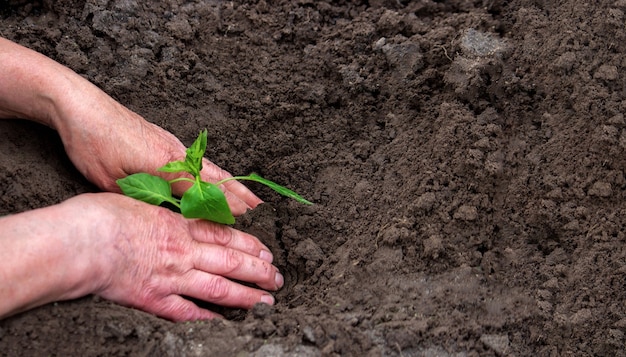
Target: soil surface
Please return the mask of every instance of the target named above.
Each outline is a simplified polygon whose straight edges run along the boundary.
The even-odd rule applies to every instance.
[[[274,307],[259,305],[251,311],[225,310],[226,320],[177,324],[93,297],[49,305],[0,321],[0,354],[12,356],[58,355],[209,356],[552,356],[577,355],[626,356],[626,176],[626,60],[625,1],[530,0],[422,1],[382,0],[360,1],[192,1],[77,0],[71,1],[0,1],[0,35],[41,52],[77,71],[122,103],[190,144],[202,128],[209,128],[209,158],[235,175],[255,172],[291,187],[317,204],[307,208],[258,186],[250,186],[268,203],[240,219],[236,227],[255,233],[272,248],[287,279]],[[96,190],[72,166],[55,131],[29,122],[0,121],[0,215],[51,205],[78,194]]]

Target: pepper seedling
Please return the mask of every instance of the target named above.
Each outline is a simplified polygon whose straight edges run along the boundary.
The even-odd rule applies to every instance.
[[[253,173],[247,176],[238,176],[226,178],[214,183],[203,181],[200,176],[202,168],[202,161],[207,147],[207,129],[201,131],[198,137],[190,147],[186,149],[186,156],[184,161],[171,161],[157,171],[171,173],[188,173],[194,178],[181,177],[168,181],[161,177],[145,173],[136,173],[116,181],[123,193],[128,196],[153,205],[160,205],[166,202],[178,208],[183,216],[187,218],[198,218],[225,224],[233,224],[235,219],[229,207],[224,194],[219,186],[231,180],[247,180],[264,184],[282,195],[292,198],[301,203],[311,205],[312,203],[293,191],[287,188]],[[180,181],[188,181],[193,184],[179,199],[173,195],[171,185]]]

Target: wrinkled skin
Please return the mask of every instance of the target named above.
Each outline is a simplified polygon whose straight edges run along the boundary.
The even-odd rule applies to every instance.
[[[192,297],[228,307],[250,308],[257,302],[274,303],[274,299],[266,290],[278,290],[283,284],[283,277],[272,264],[272,254],[257,238],[223,225],[197,220],[186,220],[181,215],[122,196],[115,180],[139,171],[170,177],[155,170],[169,161],[180,160],[185,156],[185,146],[170,133],[148,122],[69,69],[41,55],[4,39],[0,39],[0,118],[22,118],[48,125],[58,131],[69,157],[81,173],[100,188],[114,193],[83,194],[53,206],[0,218],[0,281],[0,318],[46,303],[93,294],[176,321],[205,319],[217,316],[213,312],[200,308],[184,297]],[[258,205],[262,201],[239,182],[231,181],[222,186],[233,214],[238,215]],[[215,182],[231,175],[205,159],[201,176],[204,180]],[[174,186],[174,192],[180,195],[189,183],[180,182]],[[232,280],[256,284],[260,289],[247,287]]]
[[[224,306],[250,308],[257,302],[262,301],[272,304],[274,299],[264,291],[250,288],[233,282],[229,278],[255,283],[263,289],[276,290],[283,285],[282,277],[271,263],[271,255],[268,249],[254,237],[226,226],[199,220],[187,220],[169,210],[145,204],[119,195],[107,194],[83,195],[75,199],[76,205],[97,206],[110,221],[105,227],[116,227],[98,238],[105,240],[98,244],[103,248],[97,255],[106,259],[102,264],[106,281],[96,292],[102,297],[174,320],[192,320],[210,318],[215,316],[212,312],[201,309],[181,296],[188,296]],[[266,260],[260,259],[262,250]]]

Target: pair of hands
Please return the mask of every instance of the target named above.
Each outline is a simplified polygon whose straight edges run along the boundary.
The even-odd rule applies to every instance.
[[[0,305],[0,317],[51,301],[74,298],[88,294],[96,294],[121,304],[134,307],[176,321],[204,319],[215,317],[213,312],[200,308],[183,297],[187,296],[228,307],[250,308],[257,302],[274,303],[274,298],[265,290],[276,290],[283,286],[283,277],[272,264],[272,254],[257,238],[229,227],[205,221],[189,220],[164,208],[149,205],[120,195],[115,180],[137,172],[166,175],[155,171],[168,161],[179,160],[185,156],[185,146],[170,133],[148,122],[69,69],[37,53],[0,38],[0,117],[17,117],[38,121],[58,130],[68,155],[80,172],[102,189],[113,193],[83,194],[57,205],[0,219],[0,227],[32,225],[31,230],[17,231],[4,230],[0,240],[17,250],[10,254],[36,257],[54,266],[37,266],[37,260],[16,262],[5,277],[7,284],[0,291],[0,298],[14,299],[13,305]],[[223,188],[233,214],[239,215],[261,203],[260,199],[238,181],[228,181]],[[202,173],[203,180],[216,182],[230,175],[206,159]],[[11,237],[20,234],[27,234],[24,244],[11,243]],[[237,283],[231,279],[257,284],[260,290]],[[172,187],[177,194],[183,193],[185,182]],[[24,279],[33,283],[24,287]],[[64,279],[54,286],[55,279]]]
[[[273,297],[265,291],[251,288],[235,282],[231,279],[253,283],[266,290],[276,290],[283,286],[283,277],[272,264],[272,254],[257,238],[227,226],[200,220],[188,220],[166,209],[150,205],[116,194],[102,193],[77,197],[65,203],[77,208],[76,215],[86,211],[100,211],[94,222],[87,218],[80,222],[107,228],[103,231],[93,231],[85,237],[91,246],[95,240],[105,240],[93,246],[98,256],[91,261],[98,261],[106,283],[96,288],[94,293],[121,304],[138,308],[172,320],[192,320],[216,317],[213,312],[202,309],[182,296],[187,296],[224,306],[250,308],[257,302],[274,303]],[[135,172],[159,173],[154,170],[169,161],[180,160],[185,154],[185,146],[170,133],[144,120],[108,97],[101,94],[99,98],[91,96],[95,103],[73,107],[76,112],[66,116],[77,118],[82,111],[89,110],[87,123],[66,126],[60,132],[68,154],[80,171],[89,179],[105,190],[119,193],[115,180]],[[262,202],[240,182],[230,181],[223,187],[233,214],[238,215]],[[206,159],[203,165],[203,178],[208,181],[218,181],[230,175]],[[114,119],[114,130],[109,130],[94,117]],[[173,189],[180,195],[186,187],[181,183]]]

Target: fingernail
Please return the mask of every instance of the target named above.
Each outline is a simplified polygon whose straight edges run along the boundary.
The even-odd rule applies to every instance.
[[[282,274],[278,272],[277,272],[275,276],[275,282],[278,288],[281,288],[283,286],[284,282],[284,278]]]
[[[261,296],[261,302],[270,305],[274,305],[275,301],[274,297],[270,295],[265,295]]]
[[[272,253],[266,250],[261,250],[260,253],[259,258],[270,263],[272,263],[273,259],[273,257]]]

